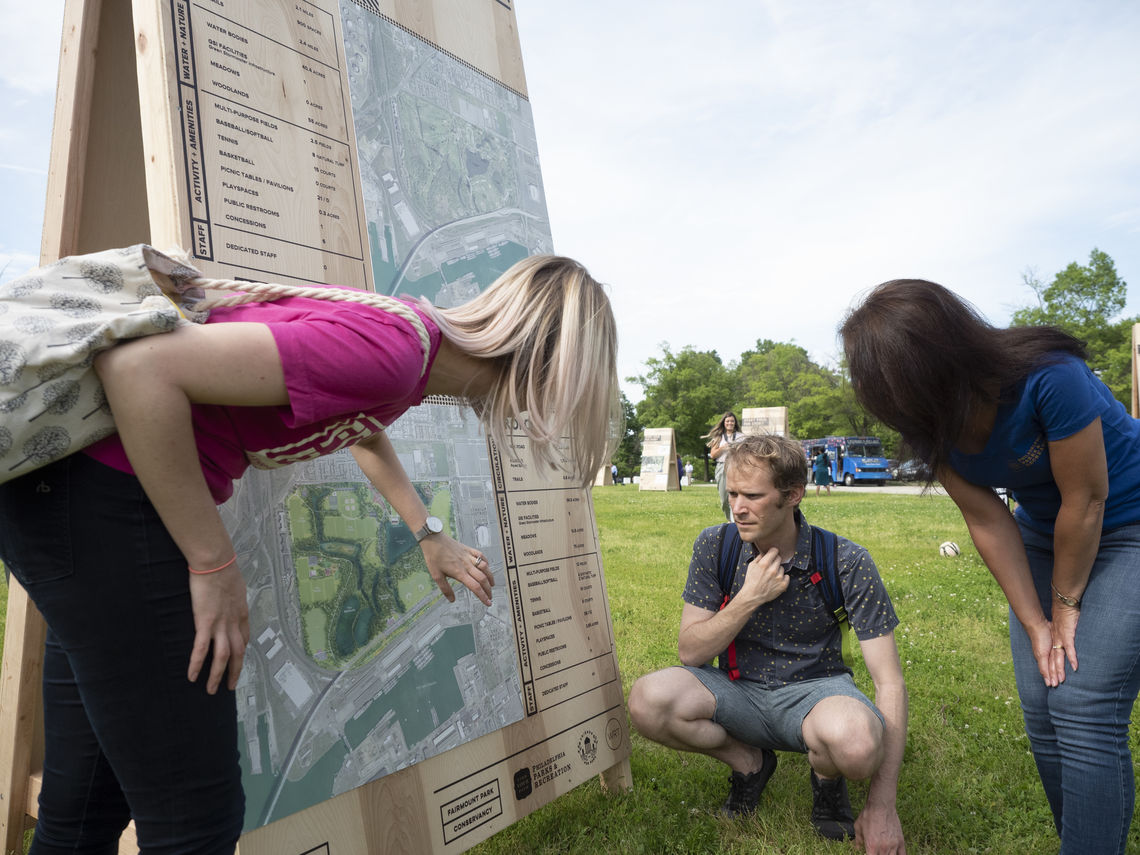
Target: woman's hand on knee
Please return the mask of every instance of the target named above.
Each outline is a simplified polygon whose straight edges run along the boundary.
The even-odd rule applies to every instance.
[[[187,676],[192,683],[197,680],[211,650],[213,654],[206,687],[209,694],[215,694],[228,670],[227,686],[231,691],[236,687],[242,668],[249,635],[249,618],[244,579],[235,563],[222,570],[207,574],[191,574],[190,589],[194,617],[195,635]]]

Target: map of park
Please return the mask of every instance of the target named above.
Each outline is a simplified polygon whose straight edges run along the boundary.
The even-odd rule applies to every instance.
[[[410,607],[418,606],[426,597],[441,594],[426,569],[414,537],[390,508],[365,482],[337,484],[307,484],[297,486],[286,500],[292,560],[297,572],[297,584],[306,652],[315,663],[335,667],[364,660],[356,654],[370,646],[372,655],[384,648],[382,644],[371,644],[378,636],[392,643],[387,633],[404,619]],[[417,489],[429,510],[444,522],[445,531],[452,532],[450,491],[446,484],[417,484]]]
[[[462,587],[450,604],[429,576],[412,534],[367,481],[347,451],[278,470],[249,472],[223,510],[247,580],[252,635],[237,695],[248,831],[523,719],[524,715],[520,670],[486,441],[471,410],[452,401],[415,406],[386,430],[406,473],[451,537],[482,549],[498,579],[489,609]],[[440,307],[470,300],[515,262],[533,253],[552,251],[530,104],[521,97],[360,5],[341,0],[344,42],[375,290],[384,293],[426,297]]]

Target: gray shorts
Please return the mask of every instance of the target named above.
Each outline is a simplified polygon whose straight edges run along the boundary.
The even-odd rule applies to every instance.
[[[698,667],[682,666],[696,677],[713,694],[716,704],[712,720],[723,727],[736,739],[755,747],[806,753],[807,748],[802,735],[802,721],[820,700],[833,696],[845,696],[857,699],[871,709],[885,726],[885,721],[880,711],[857,687],[848,674],[799,682],[776,688],[767,688],[756,682],[745,679],[732,681],[725,672],[710,664]]]

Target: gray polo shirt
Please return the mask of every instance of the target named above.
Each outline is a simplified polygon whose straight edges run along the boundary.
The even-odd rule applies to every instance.
[[[840,629],[819,588],[810,582],[811,527],[799,513],[798,541],[793,559],[783,567],[790,578],[788,589],[774,600],[760,605],[736,638],[736,653],[740,676],[775,688],[792,682],[852,672],[842,662]],[[899,622],[876,567],[866,549],[839,536],[837,554],[840,583],[852,630],[860,641],[890,634]],[[718,580],[718,554],[725,526],[721,525],[704,529],[695,541],[688,577],[682,596],[685,603],[713,611],[719,610],[725,596]],[[757,554],[752,544],[744,543],[741,551],[732,588],[732,596],[741,588],[749,563]]]

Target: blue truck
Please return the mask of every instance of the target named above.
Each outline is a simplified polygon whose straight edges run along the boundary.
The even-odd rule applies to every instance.
[[[887,458],[883,455],[881,439],[873,436],[829,436],[824,438],[801,440],[809,466],[821,449],[828,453],[832,481],[850,486],[860,483],[881,485],[892,479]]]

